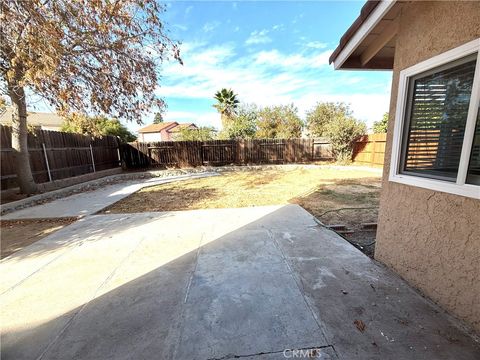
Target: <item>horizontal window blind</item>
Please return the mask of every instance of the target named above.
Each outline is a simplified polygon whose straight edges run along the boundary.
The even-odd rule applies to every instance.
[[[406,131],[403,137],[403,155],[401,167],[403,173],[414,173],[421,176],[455,181],[457,176],[465,129],[474,76],[476,60],[470,57],[438,69],[411,78],[409,84],[408,115]]]

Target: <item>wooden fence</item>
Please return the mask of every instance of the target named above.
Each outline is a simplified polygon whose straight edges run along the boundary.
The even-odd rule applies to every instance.
[[[215,166],[228,165],[305,163],[332,159],[331,147],[327,139],[256,139],[252,140],[217,140],[201,142],[195,141],[172,141],[149,143],[137,142],[121,145],[122,159],[128,168],[171,167],[192,167],[204,165],[211,165]],[[385,134],[366,135],[359,139],[354,148],[354,162],[361,164],[382,166],[385,149]]]
[[[28,145],[30,157],[30,163],[34,178],[37,183],[41,183],[80,175],[88,173],[112,168],[120,166],[119,142],[116,137],[108,136],[101,138],[93,138],[77,134],[52,131],[37,130],[28,134]],[[1,138],[0,152],[1,156],[1,190],[17,187],[14,160],[14,153],[11,147],[11,127],[5,126],[0,126]]]
[[[263,164],[302,163],[332,159],[331,149],[327,140],[323,139],[256,139],[254,140],[217,140],[201,142],[197,141],[173,141],[150,143],[142,143],[138,142],[122,145],[122,157],[128,168],[164,167],[171,166],[183,167],[207,165],[212,165],[216,166],[232,164],[238,165],[255,164]]]
[[[354,147],[353,156],[353,162],[363,165],[376,166],[383,166],[384,164],[386,137],[386,133],[382,133],[378,134],[372,134],[363,136],[357,140]]]
[[[170,167],[190,167],[206,165],[229,165],[305,163],[332,159],[331,147],[327,139],[265,139],[243,140],[216,140],[203,142],[189,141],[174,141],[151,143],[138,142],[121,145],[116,137],[91,138],[83,135],[51,131],[38,130],[28,135],[28,144],[30,156],[30,163],[35,181],[39,183],[57,180],[120,166],[121,161],[129,168]],[[357,163],[367,165],[382,166],[385,149],[386,134],[375,134],[361,137],[355,145],[353,160]],[[0,150],[1,160],[1,190],[17,187],[15,171],[14,154],[11,144],[11,127],[0,126],[1,144]]]

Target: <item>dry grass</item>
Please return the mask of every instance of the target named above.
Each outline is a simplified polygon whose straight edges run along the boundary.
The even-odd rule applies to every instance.
[[[323,168],[303,168],[291,170],[276,170],[233,172],[219,176],[172,183],[145,188],[108,208],[105,212],[110,213],[129,213],[136,212],[186,210],[210,208],[229,208],[294,203],[299,204],[326,223],[342,223],[350,225],[361,222],[376,222],[376,209],[368,209],[360,211],[343,210],[346,214],[339,215],[335,212],[328,211],[341,208],[378,207],[380,184],[380,176],[367,170]]]

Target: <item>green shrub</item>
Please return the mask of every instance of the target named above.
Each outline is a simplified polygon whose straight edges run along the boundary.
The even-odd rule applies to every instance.
[[[314,107],[307,112],[306,116],[307,128],[310,135],[316,137],[321,137],[326,136],[325,131],[329,124],[335,122],[339,119],[352,116],[352,112],[348,104],[341,102],[336,103],[332,102],[318,102]]]
[[[287,105],[269,106],[262,108],[257,115],[257,127],[256,138],[273,138],[284,139],[297,138],[301,136],[304,123],[298,115],[298,109],[292,104]]]
[[[380,121],[375,121],[373,124],[373,132],[376,133],[386,133],[387,131],[388,124],[389,114],[390,113],[386,112]]]
[[[353,147],[355,142],[358,137],[366,133],[366,124],[350,116],[338,116],[335,120],[324,125],[324,134],[329,140],[331,144],[333,155],[337,163],[342,164],[349,164],[352,160]]]
[[[231,116],[231,117],[219,135],[219,139],[250,139],[254,137],[257,129],[257,124],[256,126],[258,109],[255,105],[241,104],[235,114]]]

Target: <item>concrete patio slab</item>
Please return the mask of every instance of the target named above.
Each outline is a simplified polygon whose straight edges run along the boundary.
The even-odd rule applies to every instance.
[[[330,230],[320,227],[306,211],[295,205],[236,209],[218,209],[155,213],[94,215],[83,219],[2,260],[0,266],[3,288],[1,298],[0,321],[2,325],[2,359],[91,359],[95,358],[118,359],[146,358],[171,359],[286,359],[307,352],[323,359],[479,359],[479,344],[452,318],[417,293],[392,272],[368,258]]]
[[[80,193],[39,205],[34,206],[15,211],[1,217],[5,220],[24,219],[47,218],[73,217],[90,215],[95,213],[145,187],[195,178],[214,176],[219,174],[211,173],[190,174],[161,178],[153,178],[142,180],[127,181],[122,183],[107,185],[103,188],[88,192]]]

